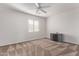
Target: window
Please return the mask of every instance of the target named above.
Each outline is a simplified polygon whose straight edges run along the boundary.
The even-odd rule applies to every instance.
[[[39,32],[39,21],[37,20],[29,19],[28,22],[29,27],[28,25],[28,31],[31,32]]]
[[[39,30],[39,22],[40,21],[36,20],[34,22],[34,32],[38,32]]]
[[[33,20],[29,19],[31,20],[28,20],[29,25],[28,23],[29,27],[28,25],[29,31],[29,32],[33,32]]]

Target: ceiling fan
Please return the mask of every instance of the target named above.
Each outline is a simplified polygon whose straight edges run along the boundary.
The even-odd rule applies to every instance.
[[[51,6],[42,6],[41,3],[35,3],[36,9],[37,7],[36,13],[38,13],[40,11],[44,13],[47,13],[47,11],[43,10],[43,8],[47,8]]]

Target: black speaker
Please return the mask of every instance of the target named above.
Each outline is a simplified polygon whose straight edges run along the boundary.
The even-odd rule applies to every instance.
[[[57,33],[50,33],[50,39],[54,41],[61,42],[63,42],[63,34]]]

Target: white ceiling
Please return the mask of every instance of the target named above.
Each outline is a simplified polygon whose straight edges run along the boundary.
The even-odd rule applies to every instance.
[[[42,9],[48,12],[46,13],[42,13],[44,12],[39,11],[39,13],[36,13],[37,7],[36,9],[35,3],[12,3],[7,5],[10,6],[10,7],[23,12],[26,13],[28,13],[34,15],[45,17],[49,17],[47,16],[51,13],[49,12],[47,11],[50,10],[51,7],[45,8]],[[41,3],[41,6],[52,6],[52,4],[48,3]]]
[[[0,6],[3,5],[9,7],[10,9],[14,9],[22,12],[27,13],[34,15],[43,17],[47,17],[51,15],[53,15],[60,12],[64,11],[71,10],[78,8],[79,8],[79,4],[75,3],[77,4],[71,3],[73,4],[69,3],[41,3],[41,6],[51,6],[47,8],[42,9],[48,12],[46,13],[44,13],[40,11],[40,15],[39,13],[36,13],[36,8],[35,3],[7,3],[5,4],[0,4]]]

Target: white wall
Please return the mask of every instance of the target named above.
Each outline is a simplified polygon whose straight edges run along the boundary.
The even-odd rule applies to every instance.
[[[48,33],[47,35],[48,35],[48,38],[50,36],[50,33],[55,33],[55,32],[63,33],[64,34],[64,40],[65,42],[75,43],[75,44],[79,44],[79,9],[77,7],[74,8],[75,7],[72,8],[67,6],[67,7],[62,7],[63,8],[57,9],[55,11],[52,11],[54,13],[47,19],[47,33]],[[58,11],[56,12],[56,11]],[[78,5],[79,6],[79,5]],[[68,8],[67,7],[68,7]],[[58,13],[57,13],[58,12]]]
[[[45,26],[46,21],[45,18],[33,16],[28,14],[25,14],[15,10],[10,9],[6,7],[1,7],[0,5],[0,46],[7,45],[8,44],[12,44],[16,43],[30,40],[37,39],[45,37],[46,33],[46,24]],[[36,33],[38,32],[34,33],[29,33],[28,30],[28,25],[27,20],[30,19],[39,19],[40,25],[40,32]]]

